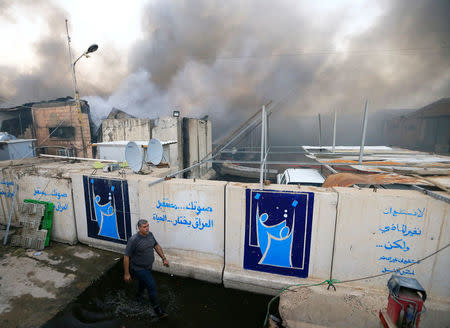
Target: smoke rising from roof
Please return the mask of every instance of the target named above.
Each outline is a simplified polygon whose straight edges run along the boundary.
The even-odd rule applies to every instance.
[[[234,1],[218,2],[206,0],[151,2],[143,13],[143,36],[128,53],[128,72],[115,71],[113,63],[117,58],[113,51],[100,53],[110,65],[100,67],[106,74],[106,79],[116,83],[91,83],[87,78],[80,89],[82,97],[89,101],[94,118],[99,119],[106,116],[113,106],[139,117],[153,117],[170,114],[174,109],[180,110],[182,115],[198,117],[208,114],[213,121],[214,136],[218,137],[252,114],[258,107],[271,100],[278,104],[271,118],[272,138],[281,142],[294,139],[294,143],[307,143],[316,140],[309,137],[317,128],[302,124],[305,116],[328,112],[336,108],[342,113],[362,113],[365,98],[370,99],[370,109],[420,107],[435,100],[449,95],[450,76],[449,45],[449,22],[450,4],[445,0],[428,1],[420,0],[383,1],[376,4],[352,4],[323,8],[312,5],[310,1]],[[67,63],[67,51],[61,9],[49,4],[45,11],[53,34],[47,35],[36,44],[36,55],[43,65],[35,71],[24,74],[5,68],[6,76],[0,77],[0,95],[16,101],[37,100],[71,94],[71,78]],[[354,129],[342,127],[341,130],[358,139],[360,128]],[[295,130],[285,132],[288,124]],[[305,127],[298,132],[298,125]]]

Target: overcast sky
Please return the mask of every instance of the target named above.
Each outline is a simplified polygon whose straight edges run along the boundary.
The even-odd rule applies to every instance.
[[[88,58],[81,59],[77,65],[77,78],[81,97],[89,101],[94,118],[98,120],[106,115],[113,106],[141,117],[155,117],[169,114],[176,108],[186,116],[201,117],[207,114],[213,121],[216,136],[228,131],[271,99],[275,105],[274,126],[301,121],[302,117],[330,112],[336,108],[340,114],[361,113],[365,99],[369,99],[371,110],[419,108],[431,102],[450,95],[450,2],[446,0],[401,0],[369,1],[359,0],[309,1],[230,0],[140,1],[56,0],[52,1],[0,0],[0,39],[2,43],[0,54],[0,103],[1,107],[73,95],[73,85],[70,71],[65,23],[68,18],[74,58],[78,57],[92,43],[99,44],[99,50]]]

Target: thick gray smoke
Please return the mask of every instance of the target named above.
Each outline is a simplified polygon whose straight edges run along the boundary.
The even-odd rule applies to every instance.
[[[33,64],[33,68],[26,72],[20,71],[16,68],[4,66],[0,62],[0,107],[6,107],[16,104],[46,100],[69,96],[73,96],[73,83],[69,60],[66,29],[65,24],[65,18],[71,16],[67,12],[50,1],[23,1],[13,2],[0,0],[0,19],[9,22],[16,22],[16,16],[23,14],[41,18],[46,24],[44,30],[49,31],[42,35],[41,39],[34,41],[33,50],[29,55]],[[79,85],[80,94],[93,94],[105,96],[112,93],[113,89],[105,90],[103,86],[92,83],[85,77]],[[114,58],[114,54],[103,57],[104,64],[100,69],[104,71],[105,80],[112,80],[106,68]],[[14,47],[3,44],[8,51],[15,52]]]
[[[407,0],[378,2],[378,15],[369,28],[359,31],[356,27],[346,36],[349,24],[356,17],[354,8],[345,5],[321,10],[312,6],[310,1],[239,1],[182,0],[151,2],[143,13],[143,38],[135,44],[129,55],[127,76],[116,84],[85,86],[82,93],[89,102],[94,116],[98,120],[106,115],[113,106],[140,117],[153,117],[170,114],[176,108],[185,116],[200,117],[207,115],[213,120],[213,130],[216,137],[221,136],[251,115],[259,106],[271,100],[276,104],[271,120],[271,133],[273,143],[294,144],[316,143],[317,127],[309,117],[336,109],[355,118],[347,125],[338,125],[343,140],[359,140],[360,123],[365,99],[370,99],[370,110],[405,108],[418,108],[440,98],[449,96],[450,75],[449,54],[449,2],[445,0]],[[0,77],[0,95],[5,94],[4,86],[16,91],[15,98],[54,97],[70,94],[70,74],[54,66],[67,67],[67,55],[64,41],[64,29],[58,28],[61,33],[50,38],[56,43],[49,44],[48,37],[37,44],[41,61],[51,46],[62,53],[52,61],[43,62],[42,70],[18,77],[6,69],[6,77]],[[108,67],[109,78],[114,80],[114,64]],[[342,49],[336,45],[337,39],[345,45]],[[53,79],[42,79],[49,73]],[[364,18],[365,7],[359,12]],[[117,71],[116,79],[122,75]]]

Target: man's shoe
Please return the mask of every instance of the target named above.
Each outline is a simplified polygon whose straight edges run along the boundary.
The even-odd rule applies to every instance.
[[[168,317],[168,314],[163,310],[161,306],[158,306],[154,308],[156,314],[160,319]]]

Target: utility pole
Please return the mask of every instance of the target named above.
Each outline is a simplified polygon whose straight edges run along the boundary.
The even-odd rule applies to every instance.
[[[84,137],[83,129],[82,124],[82,116],[80,100],[79,93],[77,87],[77,83],[75,70],[75,66],[79,59],[80,59],[84,56],[89,58],[88,54],[94,52],[98,49],[98,45],[94,44],[89,47],[83,54],[74,61],[73,60],[71,50],[71,40],[69,35],[68,26],[68,19],[65,20],[66,27],[69,55],[69,59],[72,72],[73,81],[74,85],[74,94],[75,104],[78,115],[78,120],[80,125],[80,129],[83,151],[83,157],[87,157],[86,147],[86,143]]]
[[[318,118],[319,130],[319,152],[321,151],[322,143],[322,129],[321,120],[321,116],[322,115],[318,114]]]
[[[335,153],[336,137],[336,128],[337,116],[337,112],[335,108],[334,111],[334,116],[333,133],[333,138],[332,153]]]
[[[363,122],[360,150],[359,163],[361,166],[363,157],[365,140],[367,124],[368,116],[368,100],[366,100],[365,107]]]

